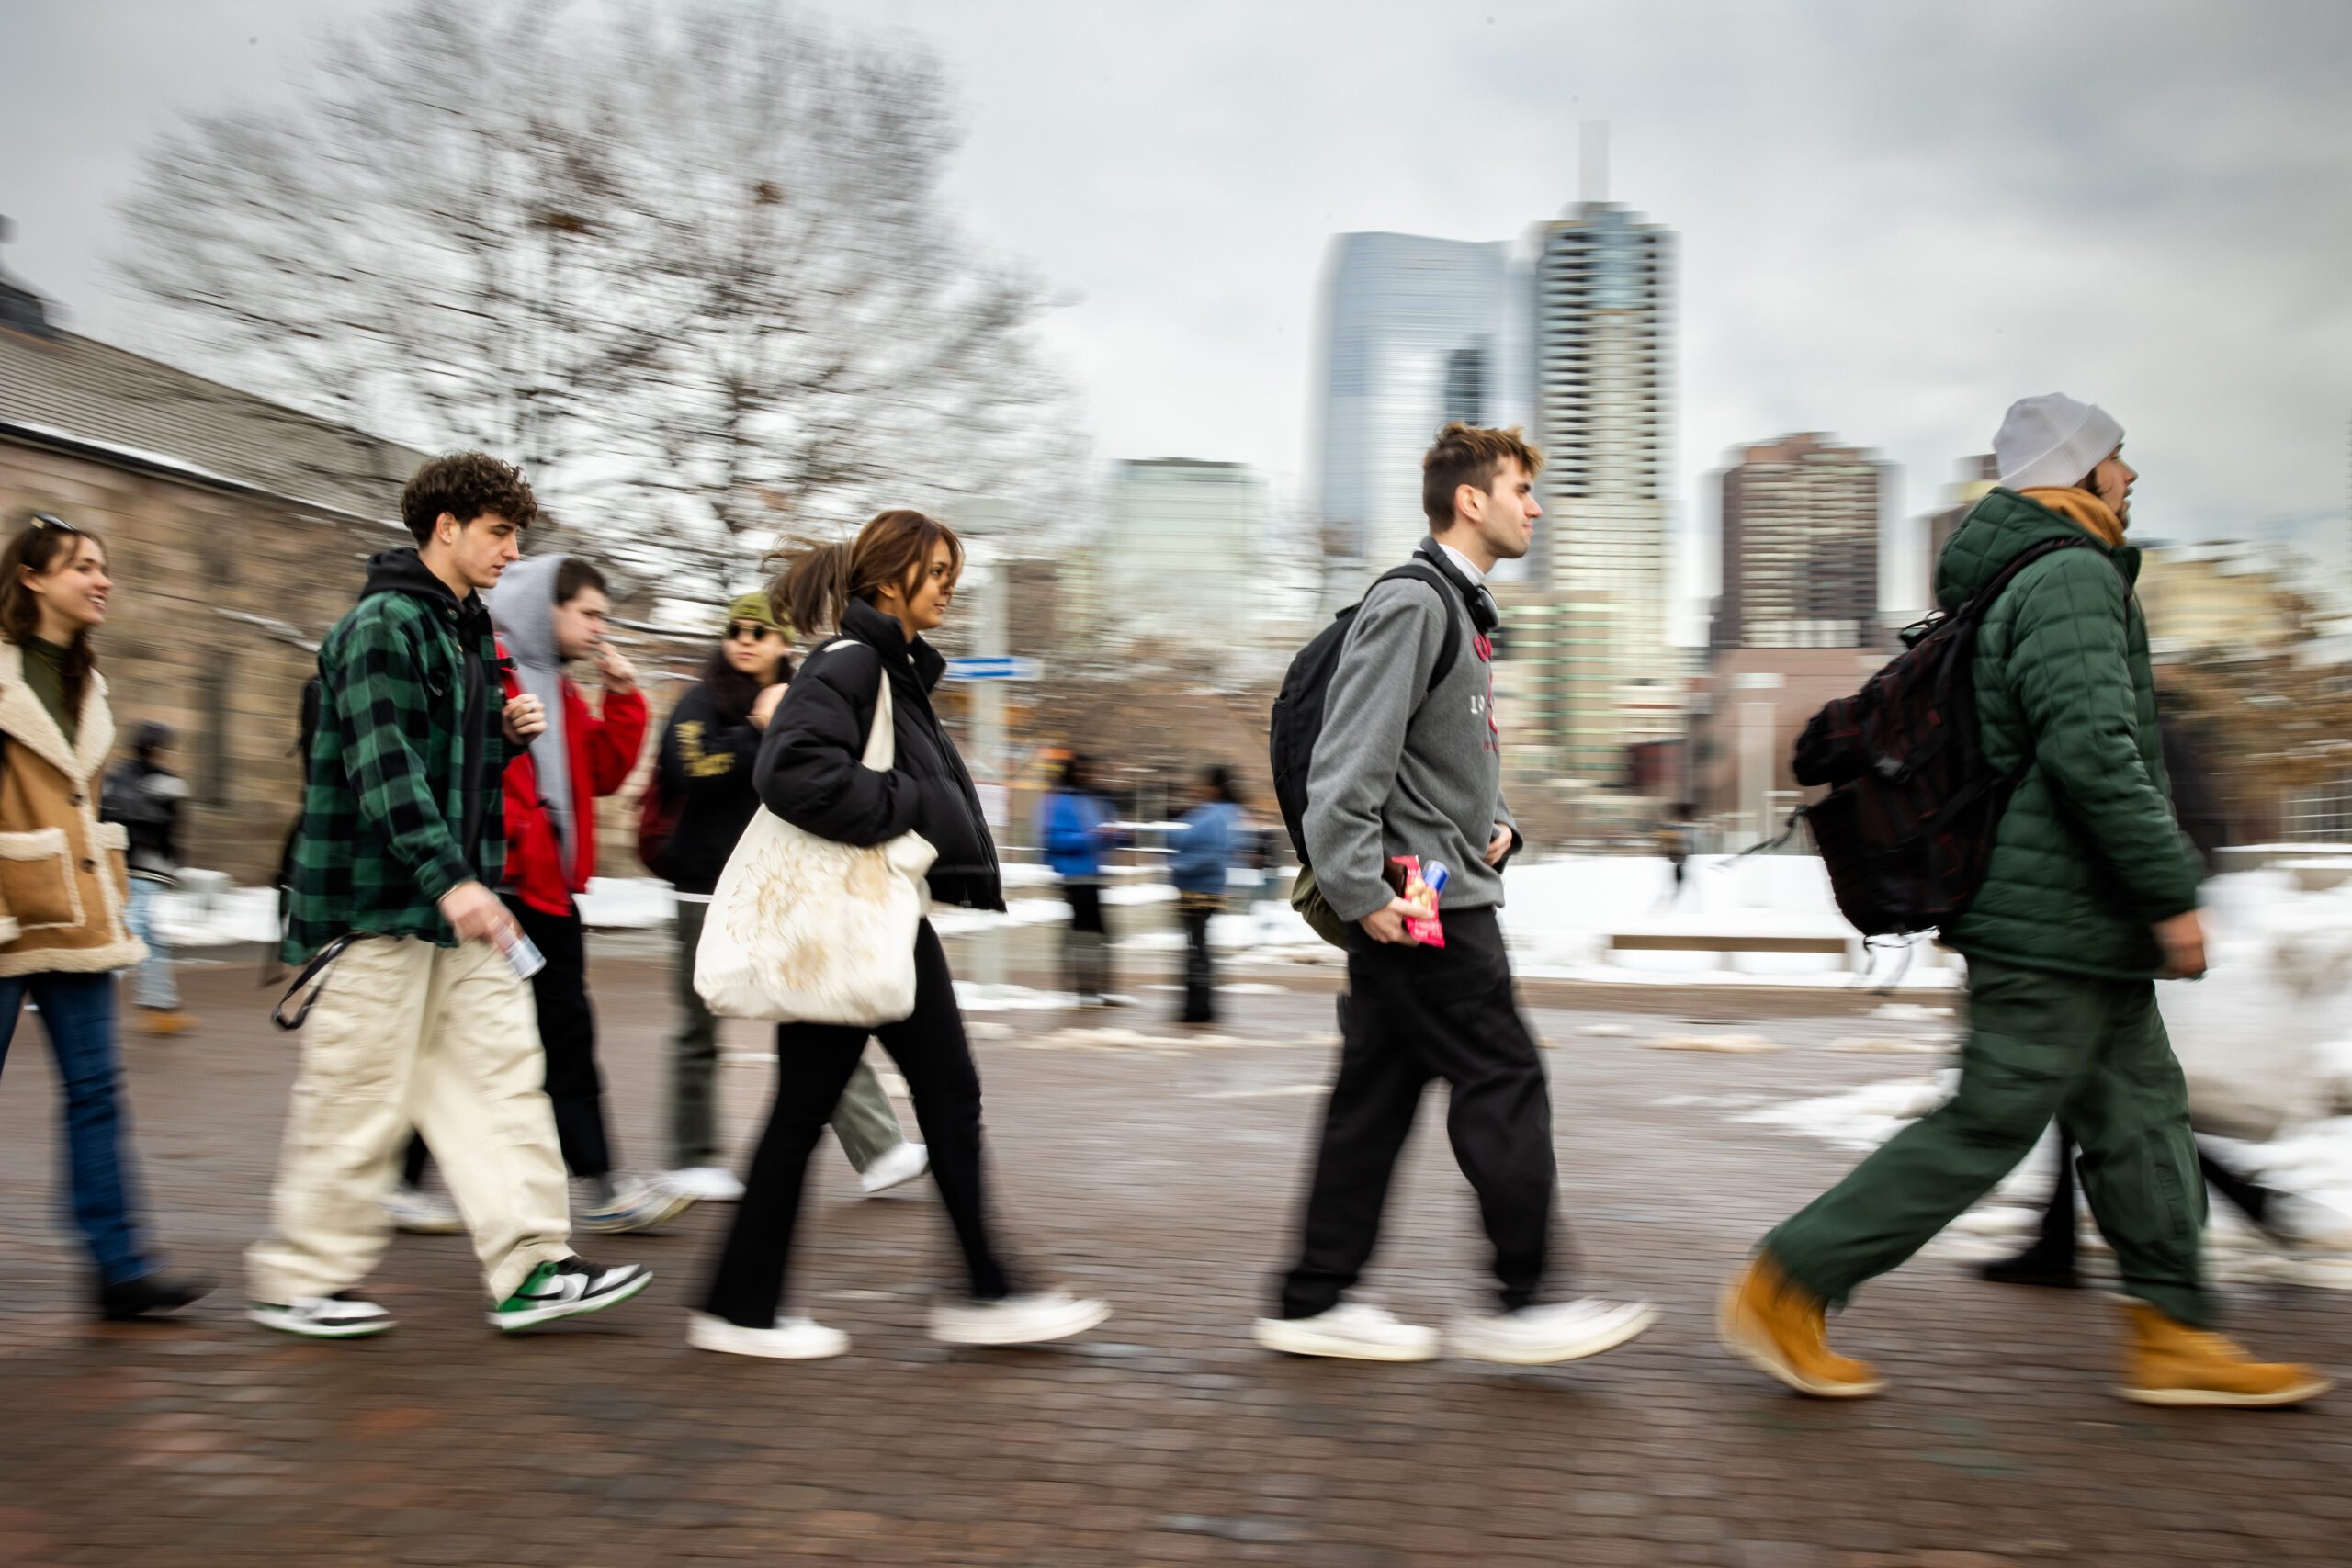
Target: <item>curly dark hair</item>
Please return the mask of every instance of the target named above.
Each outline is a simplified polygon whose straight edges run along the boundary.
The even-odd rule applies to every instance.
[[[401,498],[403,521],[421,547],[430,540],[437,518],[446,513],[464,525],[487,513],[494,513],[525,529],[537,518],[537,509],[530,484],[518,468],[481,452],[465,452],[435,457],[424,464],[404,486]]]

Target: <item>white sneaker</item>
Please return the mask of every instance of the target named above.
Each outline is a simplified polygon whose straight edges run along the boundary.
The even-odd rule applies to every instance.
[[[1546,1365],[1582,1359],[1613,1348],[1644,1333],[1657,1320],[1657,1309],[1645,1303],[1617,1303],[1588,1299],[1571,1303],[1533,1306],[1513,1312],[1463,1317],[1454,1324],[1448,1337],[1453,1350],[1476,1359],[1512,1365]]]
[[[861,1196],[870,1197],[916,1179],[928,1170],[927,1148],[922,1145],[903,1141],[876,1159],[868,1168],[860,1174]]]
[[[734,1173],[725,1168],[706,1166],[682,1168],[662,1173],[659,1179],[671,1190],[704,1202],[738,1202],[743,1195],[743,1185]]]
[[[650,1230],[675,1217],[695,1201],[692,1195],[676,1190],[658,1179],[632,1177],[617,1177],[613,1179],[611,1200],[585,1209],[574,1218],[575,1229],[602,1234],[620,1234]]]
[[[1363,1303],[1345,1302],[1317,1315],[1298,1319],[1260,1318],[1255,1325],[1254,1337],[1262,1348],[1291,1355],[1396,1362],[1425,1361],[1438,1352],[1438,1336],[1432,1328],[1404,1323],[1382,1308]]]
[[[250,1303],[246,1315],[251,1321],[275,1330],[308,1337],[338,1339],[369,1337],[393,1329],[396,1322],[386,1308],[347,1291],[327,1297],[299,1297],[286,1303]]]
[[[1109,1303],[1097,1300],[1077,1298],[1059,1292],[1012,1295],[993,1302],[968,1301],[934,1307],[930,1323],[930,1337],[942,1343],[965,1346],[1011,1346],[1046,1342],[1069,1337],[1097,1326],[1112,1314]]]
[[[696,1348],[721,1353],[778,1359],[816,1359],[840,1356],[849,1348],[847,1335],[805,1318],[778,1317],[769,1329],[746,1328],[712,1314],[693,1312],[689,1318],[687,1342]]]
[[[447,1197],[402,1185],[398,1186],[381,1201],[384,1212],[397,1229],[410,1234],[431,1235],[458,1234],[467,1228],[461,1213]]]

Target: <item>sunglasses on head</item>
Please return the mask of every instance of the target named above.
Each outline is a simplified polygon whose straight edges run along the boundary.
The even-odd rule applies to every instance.
[[[755,641],[764,641],[770,637],[775,635],[775,628],[758,623],[749,622],[737,622],[730,624],[726,635],[727,640],[737,640],[747,637]]]
[[[85,532],[80,528],[52,514],[45,513],[34,513],[30,521],[32,527],[37,531],[54,530],[79,536]]]

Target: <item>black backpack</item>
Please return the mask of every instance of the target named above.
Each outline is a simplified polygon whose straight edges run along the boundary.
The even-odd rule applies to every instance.
[[[1981,748],[1972,668],[1979,627],[1993,601],[2024,568],[2055,551],[2088,543],[2066,538],[2045,542],[2023,552],[1953,613],[1932,615],[1904,632],[1905,649],[1852,696],[1831,702],[1814,716],[1795,744],[1792,768],[1799,784],[1831,786],[1828,795],[1796,813],[1811,828],[1841,913],[1866,937],[1941,928],[1965,912],[1985,879],[2000,816],[2030,765],[2030,759],[2007,774],[1991,771]]]
[[[1272,709],[1269,741],[1273,788],[1283,820],[1300,866],[1290,903],[1325,941],[1345,948],[1345,926],[1322,897],[1311,871],[1304,823],[1314,747],[1322,731],[1329,686],[1339,663],[1349,629],[1363,601],[1344,608],[1293,658]],[[1372,587],[1404,577],[1427,581],[1439,589],[1447,617],[1446,635],[1421,700],[1448,676],[1456,657],[1460,639],[1460,592],[1433,561],[1418,555],[1414,560],[1385,572]]]

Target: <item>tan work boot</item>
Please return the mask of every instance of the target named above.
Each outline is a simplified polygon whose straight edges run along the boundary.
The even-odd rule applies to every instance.
[[[2293,1405],[2314,1398],[2332,1388],[2332,1381],[2305,1365],[2257,1362],[2229,1337],[2176,1321],[2151,1304],[2134,1302],[2127,1304],[2132,1333],[2121,1396],[2135,1403],[2158,1405],[2252,1407]]]
[[[198,1022],[191,1014],[176,1010],[141,1008],[140,1012],[142,1033],[167,1037],[186,1032],[195,1028]]]
[[[1768,1253],[1758,1252],[1742,1276],[1725,1290],[1721,1305],[1718,1332],[1724,1345],[1748,1362],[1800,1393],[1815,1397],[1845,1399],[1867,1397],[1881,1393],[1886,1385],[1868,1363],[1835,1354],[1826,1343],[1826,1304],[1789,1278]]]

